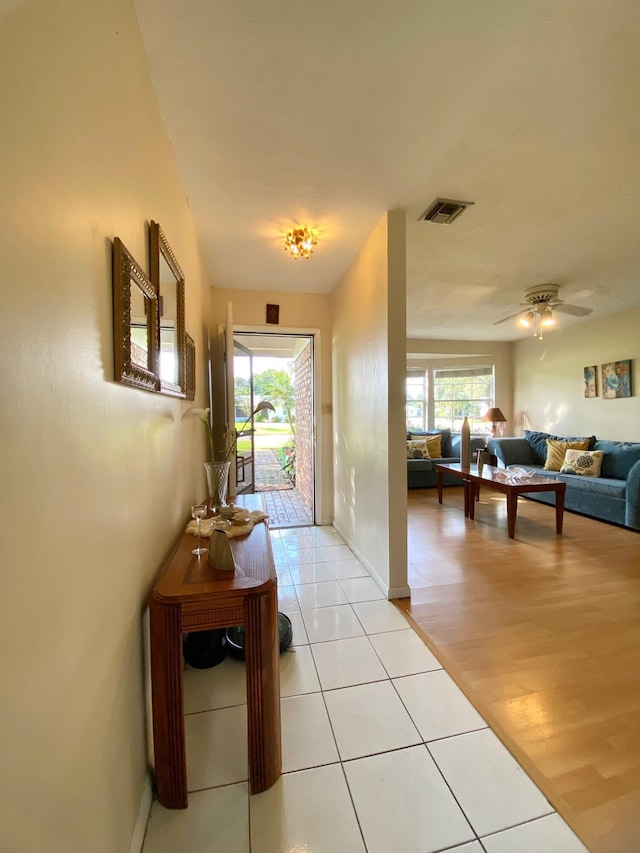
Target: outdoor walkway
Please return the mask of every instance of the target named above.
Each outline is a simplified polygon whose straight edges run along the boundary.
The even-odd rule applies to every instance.
[[[260,491],[265,504],[265,510],[269,516],[269,525],[271,529],[284,527],[307,526],[314,524],[311,512],[302,499],[299,493],[294,487],[289,490]]]
[[[282,471],[279,461],[273,451],[264,449],[255,451],[256,460],[255,471],[255,491],[263,497],[266,511],[269,515],[269,524],[272,529],[276,528],[313,525],[313,519],[311,511],[302,499],[299,493]]]
[[[293,489],[293,485],[283,472],[280,463],[272,449],[262,449],[254,451],[256,463],[255,466],[255,491],[260,492],[276,490],[286,490]]]

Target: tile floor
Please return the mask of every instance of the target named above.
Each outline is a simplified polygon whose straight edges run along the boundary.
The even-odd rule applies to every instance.
[[[292,619],[294,642],[281,658],[283,777],[268,791],[251,797],[248,792],[244,664],[230,658],[209,670],[186,669],[184,682],[189,795],[189,809],[175,812],[153,803],[142,853],[426,853],[443,850],[466,853],[586,853],[584,847],[496,737],[398,611],[383,595],[332,527],[272,530],[274,554],[279,577],[280,609]]]

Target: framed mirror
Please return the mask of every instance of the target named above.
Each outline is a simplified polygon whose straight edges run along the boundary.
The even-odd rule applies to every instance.
[[[163,393],[186,397],[186,346],[185,323],[185,283],[184,276],[176,258],[159,224],[151,220],[150,227],[150,259],[151,283],[155,287],[158,299],[158,326],[157,330],[159,390]]]
[[[157,290],[119,238],[113,240],[113,293],[114,315],[114,380],[152,391],[158,390],[158,307]]]

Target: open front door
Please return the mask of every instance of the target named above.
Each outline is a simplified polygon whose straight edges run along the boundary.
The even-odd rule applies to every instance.
[[[235,410],[235,424],[240,427],[237,436],[238,443],[237,447],[235,472],[236,478],[237,494],[254,492],[255,453],[253,420],[251,416],[254,408],[253,371],[253,357],[251,351],[238,341],[234,339],[233,360]]]
[[[224,334],[225,346],[225,387],[226,409],[226,428],[224,438],[225,447],[229,448],[235,437],[235,404],[234,381],[234,362],[233,317],[232,302],[227,302]],[[236,467],[232,460],[229,473],[228,500],[232,501],[237,494]]]
[[[227,427],[224,443],[228,449],[237,436],[236,454],[232,455],[229,476],[228,498],[229,502],[238,494],[254,492],[254,449],[253,422],[250,417],[254,407],[253,398],[253,359],[251,351],[241,343],[234,340],[232,303],[228,301],[225,322],[225,383],[226,389]]]

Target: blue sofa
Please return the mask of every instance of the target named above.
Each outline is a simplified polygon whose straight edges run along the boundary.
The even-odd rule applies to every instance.
[[[495,454],[501,467],[522,467],[544,476],[554,477],[566,482],[565,508],[597,519],[621,525],[634,530],[640,530],[640,443],[600,440],[594,436],[584,437],[589,439],[589,450],[599,450],[603,452],[600,477],[588,477],[580,475],[543,470],[546,458],[546,439],[570,441],[577,439],[526,430],[523,438],[493,438],[488,441],[488,450]],[[555,503],[554,493],[531,493],[524,495],[531,499],[551,504]]]
[[[435,487],[437,484],[435,464],[460,463],[460,435],[451,433],[450,429],[435,429],[424,432],[418,431],[407,433],[407,440],[414,440],[427,435],[441,435],[441,458],[433,459],[407,459],[408,489]],[[472,437],[470,444],[472,456],[474,451],[485,447],[485,439]],[[445,485],[461,485],[460,478],[452,477],[445,474],[443,481]]]

